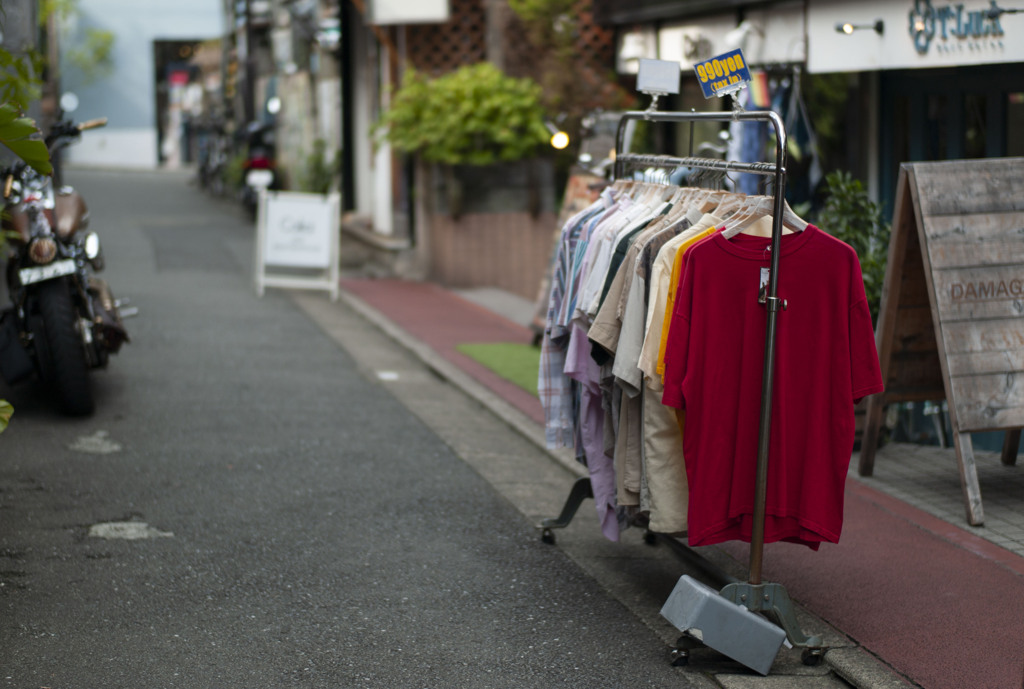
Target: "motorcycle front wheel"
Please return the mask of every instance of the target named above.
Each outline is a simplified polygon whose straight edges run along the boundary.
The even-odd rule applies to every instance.
[[[45,352],[37,352],[46,359],[41,362],[45,380],[51,388],[61,411],[69,415],[79,416],[91,414],[94,409],[94,403],[82,338],[77,327],[77,318],[68,284],[65,278],[42,283],[38,286],[37,299],[39,315],[43,330],[42,336]]]

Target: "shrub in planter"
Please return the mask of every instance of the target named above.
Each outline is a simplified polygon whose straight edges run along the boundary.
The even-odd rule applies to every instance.
[[[431,79],[411,69],[406,72],[400,88],[394,93],[391,104],[378,123],[378,130],[398,151],[419,156],[422,161],[452,165],[487,165],[498,162],[531,158],[548,139],[539,85],[531,80],[508,77],[492,64],[483,62]]]
[[[328,160],[327,151],[327,144],[324,139],[319,138],[314,141],[312,152],[305,156],[302,167],[297,176],[298,191],[327,195],[334,183],[340,163],[340,151],[336,151],[332,160]]]

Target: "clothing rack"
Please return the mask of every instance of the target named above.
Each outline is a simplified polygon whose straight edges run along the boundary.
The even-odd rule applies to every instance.
[[[629,164],[665,167],[692,167],[710,170],[718,170],[726,172],[753,172],[757,174],[775,174],[775,165],[768,163],[739,163],[727,160],[690,157],[676,157],[647,154],[636,154],[626,153],[617,157],[616,164],[624,167]],[[621,173],[617,171],[616,176],[620,177]]]
[[[768,310],[765,343],[755,484],[755,497],[747,582],[737,581],[724,575],[716,576],[719,581],[729,581],[719,593],[727,599],[754,612],[772,614],[783,629],[792,645],[802,648],[802,661],[808,665],[817,665],[824,653],[821,637],[805,635],[799,626],[791,600],[782,584],[762,582],[765,517],[777,323],[779,312],[786,309],[786,302],[778,297],[777,291],[785,199],[785,158],[787,142],[784,124],[780,116],[773,111],[687,112],[656,111],[650,110],[624,112],[617,127],[614,170],[616,179],[623,179],[627,167],[633,165],[666,168],[684,167],[765,175],[773,178],[773,216],[770,256],[770,268],[765,305]],[[629,121],[643,121],[689,123],[691,127],[690,147],[692,152],[694,124],[698,122],[768,122],[775,131],[775,162],[742,162],[694,157],[677,157],[625,152],[625,133]],[[541,521],[542,540],[554,543],[553,528],[565,528],[584,499],[593,496],[589,478],[577,479],[559,517]],[[715,567],[676,539],[667,536],[674,550],[707,573],[716,571]],[[696,639],[684,635],[673,654],[675,664],[686,664],[690,650],[701,645]],[[644,536],[648,543],[654,542],[655,534],[649,532]]]

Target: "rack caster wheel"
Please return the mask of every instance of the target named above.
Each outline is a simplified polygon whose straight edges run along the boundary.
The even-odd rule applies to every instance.
[[[670,664],[674,667],[683,667],[689,665],[690,651],[687,649],[673,648],[670,653]]]
[[[648,545],[656,545],[657,541],[657,535],[649,530],[644,532],[643,539],[644,543]]]
[[[550,544],[554,544],[556,540],[554,534],[550,528],[545,528],[542,530],[541,539],[543,543]]]
[[[821,648],[805,648],[801,654],[801,660],[804,665],[809,666],[816,666],[820,664],[824,655],[825,649]]]

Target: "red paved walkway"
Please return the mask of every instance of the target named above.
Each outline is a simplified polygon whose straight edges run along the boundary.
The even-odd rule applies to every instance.
[[[849,481],[846,494],[844,531],[839,545],[824,544],[817,553],[798,545],[779,543],[765,546],[764,580],[782,583],[798,603],[830,623],[924,689],[1021,689],[1024,685],[1024,558],[853,480]],[[345,280],[341,286],[542,424],[543,414],[537,399],[454,350],[457,344],[475,342],[530,342],[532,332],[437,286],[391,280]],[[747,562],[747,545],[732,542],[721,547],[743,562]]]
[[[466,372],[539,423],[544,423],[543,410],[538,399],[528,392],[496,375],[490,370],[456,350],[457,345],[481,343],[514,343],[529,344],[535,335],[532,331],[434,284],[383,279],[379,280],[342,280],[341,287],[381,313],[416,339],[428,345],[444,358]]]
[[[764,579],[782,583],[797,602],[834,626],[913,681],[928,689],[1019,689],[1024,683],[1024,558],[851,479],[846,490],[844,529],[839,545],[824,544],[817,553],[801,546],[781,543],[765,545]],[[734,543],[721,546],[743,562],[748,560],[748,546]]]

